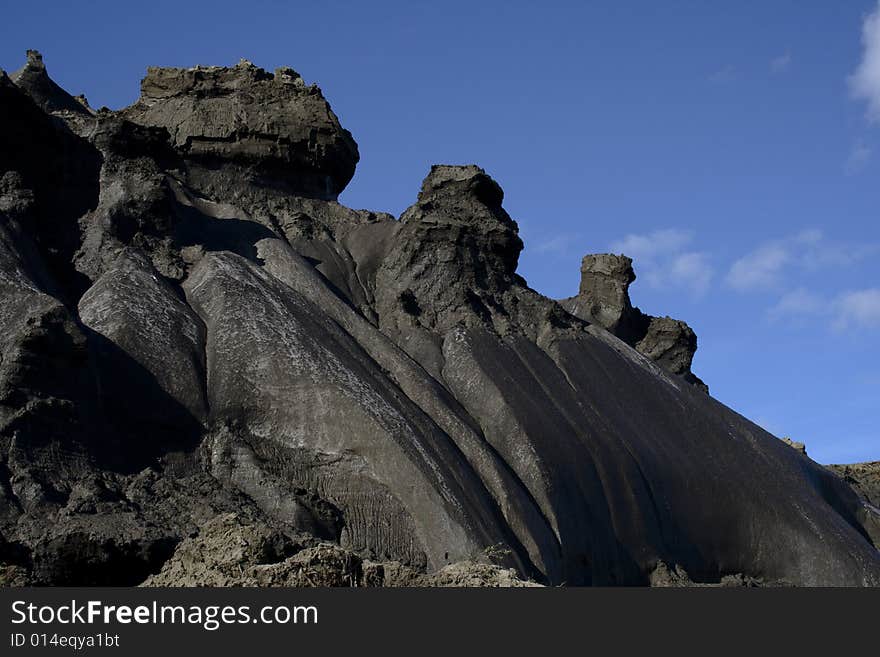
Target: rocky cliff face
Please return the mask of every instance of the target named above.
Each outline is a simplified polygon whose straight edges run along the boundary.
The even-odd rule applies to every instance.
[[[616,255],[585,258],[580,295],[560,303],[533,292],[515,271],[522,243],[497,183],[476,166],[436,166],[428,173],[416,203],[399,217],[342,207],[335,199],[353,174],[358,149],[320,93],[288,68],[271,74],[251,66],[148,70],[139,102],[119,112],[93,111],[52,83],[37,52],[13,79],[0,74],[0,555],[8,581],[44,584],[230,583],[448,583],[649,584],[668,571],[689,582],[752,581],[851,585],[880,584],[880,558],[869,533],[874,511],[844,481],[709,397],[689,369],[697,339],[684,323],[640,314],[628,301],[632,262]],[[239,548],[243,526],[260,535],[258,550]],[[488,553],[494,565],[463,566]]]

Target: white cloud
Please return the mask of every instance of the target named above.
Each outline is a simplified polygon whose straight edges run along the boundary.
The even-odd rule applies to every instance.
[[[844,292],[830,298],[824,298],[804,288],[799,288],[783,295],[777,303],[767,311],[768,317],[773,321],[811,317],[821,319],[823,323],[827,322],[836,331],[865,328],[880,328],[880,288],[871,288]]]
[[[744,291],[752,289],[774,287],[778,285],[783,267],[790,262],[791,256],[788,250],[782,244],[766,244],[756,249],[733,263],[725,279],[730,286],[740,291]]]
[[[739,291],[778,289],[784,284],[788,270],[815,271],[830,268],[839,268],[851,266],[875,254],[880,253],[880,244],[874,243],[851,244],[831,242],[819,229],[807,229],[784,239],[766,242],[734,262],[728,272],[725,280],[729,286]]]
[[[636,260],[653,262],[659,257],[663,257],[681,250],[693,240],[692,232],[675,229],[664,229],[645,234],[629,234],[622,239],[611,244],[611,250],[615,253],[622,253]]]
[[[688,290],[696,297],[704,295],[710,287],[714,272],[707,253],[686,249],[694,241],[692,232],[676,229],[664,229],[645,234],[630,234],[611,244],[610,250],[615,253],[622,253],[632,258],[637,275],[654,288],[682,288]]]
[[[769,309],[768,316],[774,320],[793,317],[814,315],[821,314],[829,305],[820,297],[804,288],[799,288],[783,295],[777,303]]]
[[[850,89],[853,97],[867,101],[868,105],[867,117],[870,121],[880,121],[880,2],[878,2],[877,8],[864,19],[862,27],[862,42],[863,48],[862,59],[856,70],[849,78]]]
[[[872,149],[860,140],[853,145],[848,156],[845,166],[845,172],[849,175],[853,175],[862,171],[867,165],[870,160],[872,153]]]
[[[770,61],[770,71],[775,74],[782,74],[788,71],[792,62],[792,54],[788,51]]]
[[[880,327],[880,287],[847,292],[843,294],[836,300],[835,307],[836,314],[833,325],[836,330],[843,330],[849,328],[869,328]]]
[[[574,241],[571,235],[558,235],[540,243],[534,248],[535,252],[542,254],[553,253],[562,253],[568,250]]]
[[[696,296],[703,296],[708,290],[715,272],[709,263],[708,254],[697,252],[687,252],[674,257],[669,270],[670,279],[679,285],[690,288]]]
[[[830,242],[823,237],[819,241],[808,243],[801,243],[802,247],[796,252],[797,264],[804,269],[811,271],[833,268],[839,268],[852,266],[875,254],[880,253],[880,244],[868,242],[859,244]]]

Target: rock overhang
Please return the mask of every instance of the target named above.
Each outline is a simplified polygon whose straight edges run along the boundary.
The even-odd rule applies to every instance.
[[[319,198],[335,199],[353,177],[359,157],[357,144],[349,131],[343,128],[317,85],[306,85],[295,69],[283,67],[272,73],[243,60],[233,67],[198,67],[185,68],[151,67],[142,81],[140,99],[121,112],[124,117],[138,124],[167,128],[174,146],[186,159],[212,167],[228,165],[239,167],[244,175],[264,184],[281,184],[297,194]]]

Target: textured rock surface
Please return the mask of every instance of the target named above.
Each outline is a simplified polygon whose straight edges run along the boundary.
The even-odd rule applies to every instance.
[[[842,478],[860,495],[863,504],[859,518],[865,530],[875,545],[880,545],[880,462],[873,462],[842,465],[832,465],[828,467]]]
[[[197,535],[182,542],[157,574],[146,579],[142,586],[219,586],[328,587],[527,587],[540,585],[520,579],[514,570],[501,568],[486,561],[464,561],[448,565],[434,573],[427,574],[398,562],[367,562],[358,554],[331,543],[319,542],[308,536],[292,539],[262,523],[250,524],[235,514],[224,514],[207,521],[199,530]],[[14,571],[7,574],[10,579],[20,575]]]
[[[794,449],[798,452],[806,456],[807,452],[805,444],[801,442],[794,441],[787,437],[782,437],[781,439],[785,444]]]
[[[874,585],[880,583],[877,523],[872,504],[841,479],[705,394],[689,370],[697,338],[682,321],[646,316],[630,305],[631,261],[621,256],[588,256],[578,297],[558,303],[531,290],[515,270],[522,245],[499,185],[477,166],[434,166],[414,203],[397,221],[386,214],[346,208],[334,200],[353,174],[358,150],[317,89],[286,68],[272,75],[245,62],[231,68],[150,69],[139,102],[121,112],[91,111],[51,83],[41,59],[33,52],[16,82],[0,74],[0,577],[9,584],[452,585],[728,583]]]
[[[829,467],[845,479],[871,504],[880,509],[880,461],[843,465],[833,465]]]
[[[636,278],[631,259],[625,255],[605,254],[586,255],[582,260],[579,292],[577,296],[562,300],[560,304],[577,317],[603,327],[671,373],[682,376],[685,380],[708,393],[708,387],[691,372],[692,361],[697,348],[697,336],[685,322],[667,317],[654,317],[645,314],[631,304],[628,291],[630,285]]]
[[[11,79],[19,88],[23,90],[46,112],[63,114],[68,113],[87,115],[92,113],[84,101],[76,99],[56,84],[49,76],[42,60],[42,56],[38,51],[28,50],[26,63],[21,69],[12,74]]]
[[[289,68],[280,68],[273,75],[243,60],[236,67],[150,68],[141,85],[141,99],[123,114],[138,124],[166,128],[176,149],[190,159],[210,167],[220,164],[235,165],[251,175],[255,183],[282,182],[300,194],[335,199],[352,177],[359,157],[356,143],[348,131],[344,130],[316,85],[306,86],[299,74]]]
[[[703,587],[713,587],[732,588],[781,587],[792,586],[788,583],[783,581],[767,581],[757,578],[740,574],[725,575],[718,582],[708,583],[702,583],[693,581],[685,570],[678,565],[671,566],[661,561],[650,575],[650,586],[660,588]]]

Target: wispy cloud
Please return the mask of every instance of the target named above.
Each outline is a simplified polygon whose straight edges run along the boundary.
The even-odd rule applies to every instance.
[[[847,292],[841,295],[834,304],[836,315],[833,325],[835,329],[840,330],[851,328],[871,328],[880,327],[880,288],[871,288]]]
[[[689,288],[696,296],[702,296],[709,290],[714,273],[707,254],[702,252],[687,252],[675,256],[670,264],[668,272],[669,279],[676,285]]]
[[[563,253],[567,251],[571,248],[572,244],[576,242],[577,238],[576,236],[565,234],[560,234],[538,243],[534,248],[535,252],[540,254],[559,253]]]
[[[622,239],[612,243],[611,248],[615,253],[622,253],[636,260],[641,260],[648,264],[653,264],[656,259],[680,251],[693,240],[693,234],[689,231],[674,229],[662,229],[645,234],[629,234]]]
[[[880,327],[880,288],[871,288],[847,291],[828,297],[821,296],[804,288],[798,288],[782,296],[776,305],[768,309],[768,317],[774,321],[808,318],[818,319],[827,323],[835,331],[853,330]]]
[[[714,271],[707,253],[689,249],[693,239],[692,232],[676,229],[664,229],[645,234],[630,234],[610,245],[610,251],[617,253],[622,253],[633,258],[637,274],[653,288],[667,288],[671,287],[687,290],[696,297],[702,297],[709,289],[714,275]]]
[[[793,268],[804,271],[816,271],[831,267],[841,268],[851,266],[874,254],[880,253],[880,244],[871,243],[853,244],[838,243],[828,240],[820,230],[808,229],[783,239],[765,242],[734,262],[731,266],[725,278],[726,283],[735,290],[742,292],[757,290],[764,291],[778,289],[784,286],[788,270]]]
[[[849,175],[854,175],[862,171],[867,165],[870,160],[872,154],[872,150],[863,140],[859,140],[853,146],[848,156],[845,167],[845,172]]]
[[[874,11],[866,16],[862,25],[862,58],[856,70],[849,78],[850,89],[854,98],[867,101],[868,105],[867,116],[870,121],[880,121],[880,1]]]
[[[830,268],[840,268],[852,266],[868,258],[880,253],[880,243],[867,242],[857,243],[850,243],[838,242],[827,239],[820,230],[806,230],[795,236],[792,245],[794,249],[795,263],[804,269],[814,271]]]
[[[786,73],[790,69],[792,62],[792,56],[790,51],[786,51],[785,53],[772,59],[770,63],[770,69],[772,73],[778,75]]]
[[[821,297],[805,288],[798,288],[783,295],[777,303],[768,310],[768,316],[774,320],[802,316],[821,314],[828,305]]]
[[[727,275],[726,282],[735,289],[742,291],[758,288],[771,288],[777,286],[780,282],[780,276],[783,269],[792,259],[788,249],[783,244],[765,244],[734,262]]]
[[[731,81],[736,76],[736,70],[731,64],[720,69],[711,72],[708,77],[709,82],[714,83],[723,83]]]

